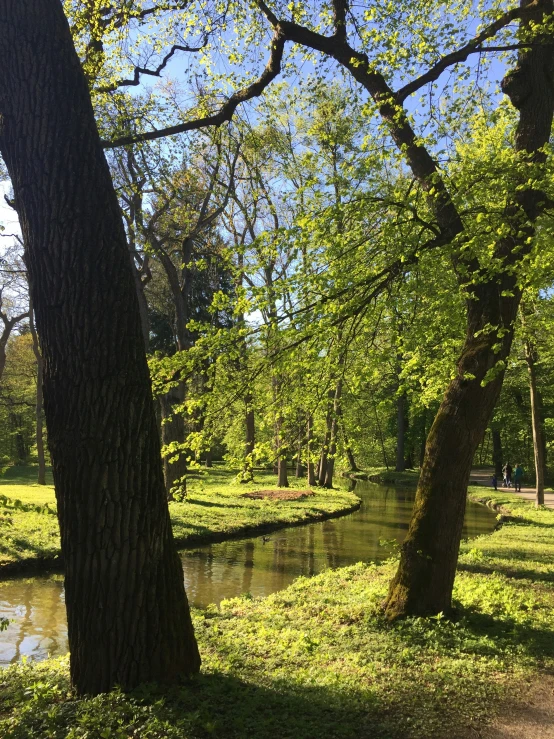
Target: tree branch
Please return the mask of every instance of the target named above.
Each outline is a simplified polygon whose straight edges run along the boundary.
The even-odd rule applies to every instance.
[[[109,85],[97,88],[97,92],[103,93],[112,92],[121,87],[126,86],[137,86],[141,83],[140,75],[146,75],[159,77],[161,73],[173,56],[178,51],[182,51],[195,53],[201,51],[207,45],[207,37],[204,42],[200,47],[193,47],[178,45],[173,45],[170,51],[166,54],[161,62],[155,70],[150,70],[146,68],[137,66],[134,70],[134,75],[132,79],[124,79]]]
[[[480,47],[486,40],[493,37],[501,30],[513,21],[531,14],[537,7],[537,0],[533,0],[530,4],[523,7],[516,7],[507,11],[464,46],[456,51],[446,55],[440,59],[438,63],[421,76],[401,88],[395,93],[395,97],[398,102],[402,102],[410,95],[430,82],[434,81],[449,67],[458,63],[466,61],[470,54],[497,50],[512,50],[511,47],[506,48]],[[513,50],[523,47],[520,45],[514,45]]]
[[[112,141],[102,141],[104,148],[112,148],[139,142],[152,140],[192,130],[196,130],[210,126],[219,126],[231,120],[236,109],[240,104],[260,95],[263,91],[279,74],[281,70],[281,63],[286,39],[280,26],[277,26],[271,44],[271,51],[269,60],[264,70],[258,79],[248,86],[236,92],[225,102],[217,113],[170,127],[140,134],[121,137]]]

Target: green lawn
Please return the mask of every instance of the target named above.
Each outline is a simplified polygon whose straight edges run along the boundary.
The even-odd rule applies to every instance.
[[[253,500],[242,497],[244,493],[254,490],[276,488],[276,477],[269,473],[257,473],[254,484],[234,484],[234,474],[219,467],[208,471],[199,472],[189,480],[187,500],[183,502],[172,502],[169,508],[176,540],[181,546],[230,537],[268,528],[320,519],[346,511],[358,505],[359,499],[355,495],[344,490],[317,490],[315,495],[296,501]],[[0,481],[0,567],[7,565],[13,568],[13,563],[28,563],[40,559],[50,561],[59,554],[59,534],[55,508],[54,490],[52,486],[39,486],[33,483],[36,477],[34,468],[11,468]],[[306,489],[305,481],[290,478],[291,487]]]
[[[379,565],[361,564],[296,581],[290,588],[263,599],[236,598],[194,616],[203,659],[202,674],[188,685],[172,690],[143,689],[127,696],[115,691],[92,699],[76,699],[70,692],[66,659],[12,667],[2,672],[0,688],[0,735],[5,739],[41,738],[62,739],[126,739],[187,739],[213,737],[272,739],[304,739],[370,737],[377,739],[425,739],[455,737],[466,728],[478,729],[508,702],[514,701],[543,670],[554,670],[554,511],[539,510],[507,493],[486,495],[510,509],[517,518],[494,533],[463,544],[455,592],[457,620],[413,618],[390,626],[383,621],[380,607],[396,562]],[[478,497],[483,495],[483,488],[475,488]]]

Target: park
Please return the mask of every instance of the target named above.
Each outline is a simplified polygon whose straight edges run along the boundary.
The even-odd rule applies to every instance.
[[[551,139],[554,110],[554,0],[373,2],[252,0],[0,0],[0,711],[1,739],[149,739],[258,738],[494,739],[554,737],[554,196]]]

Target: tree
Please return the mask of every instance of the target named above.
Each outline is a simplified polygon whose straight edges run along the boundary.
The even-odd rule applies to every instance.
[[[99,139],[86,81],[71,39],[68,23],[58,0],[8,0],[0,6],[0,62],[5,74],[0,94],[0,150],[11,178],[26,249],[34,309],[44,360],[44,403],[55,482],[66,579],[66,599],[72,682],[79,693],[97,693],[118,685],[128,689],[144,681],[174,682],[198,670],[200,662],[183,585],[182,571],[173,541],[163,481],[159,443],[134,282],[118,203]]]

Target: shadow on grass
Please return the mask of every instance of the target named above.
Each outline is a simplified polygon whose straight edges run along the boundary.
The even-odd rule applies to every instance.
[[[463,721],[456,707],[438,700],[433,686],[418,686],[417,700],[414,700],[413,685],[395,685],[395,696],[382,701],[371,688],[370,681],[352,686],[347,690],[329,686],[312,686],[284,679],[271,681],[267,686],[256,685],[236,677],[220,673],[200,675],[181,688],[165,690],[147,688],[146,702],[160,712],[159,719],[182,729],[184,737],[221,737],[228,739],[251,737],[258,739],[320,739],[329,737],[335,739],[400,739],[444,737],[443,729],[445,721],[452,728],[462,728]],[[153,699],[163,696],[163,703],[154,703]],[[140,690],[132,695],[140,698]]]
[[[532,569],[519,567],[515,568],[508,566],[498,566],[498,562],[488,566],[483,564],[463,563],[458,563],[458,570],[470,573],[488,575],[498,573],[514,579],[527,579],[535,581],[550,582],[554,582],[554,572],[542,572]]]
[[[38,466],[28,465],[30,466],[14,466],[7,469],[4,474],[0,476],[0,486],[4,484],[9,485],[31,485],[37,483],[38,473]],[[53,485],[53,478],[51,468],[48,467],[46,471],[46,485]]]
[[[513,645],[529,656],[539,660],[545,657],[554,657],[554,625],[550,628],[538,627],[529,622],[520,622],[510,618],[496,618],[490,614],[486,614],[473,607],[461,607],[457,603],[456,613],[457,619],[463,618],[465,622],[465,628],[470,630],[477,636],[487,636],[494,637],[495,644],[490,651],[496,651],[500,639],[507,645]],[[474,653],[480,653],[477,648]]]

